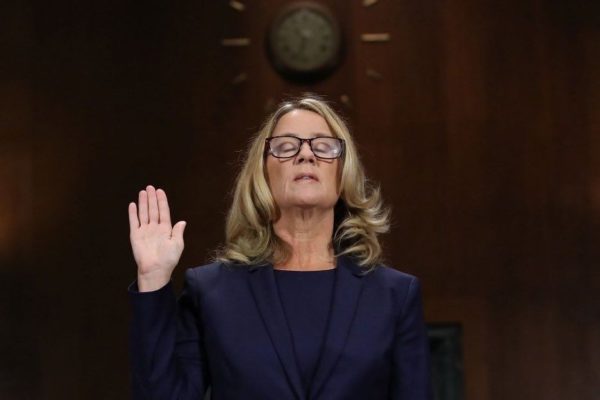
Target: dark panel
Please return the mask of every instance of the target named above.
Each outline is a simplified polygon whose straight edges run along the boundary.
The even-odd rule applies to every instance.
[[[129,314],[125,289],[136,273],[128,245],[126,205],[149,182],[167,189],[175,219],[187,220],[186,251],[175,277],[179,283],[185,267],[205,262],[223,238],[223,222],[241,152],[271,105],[285,95],[310,90],[327,95],[350,120],[369,176],[382,184],[384,196],[394,209],[393,232],[384,239],[389,264],[422,278],[427,320],[461,322],[464,347],[465,397],[471,399],[595,399],[600,388],[599,262],[600,222],[600,42],[599,5],[583,1],[509,1],[445,3],[382,0],[367,8],[359,1],[323,0],[339,18],[345,38],[344,59],[335,74],[312,85],[293,83],[277,75],[266,58],[263,43],[268,23],[287,1],[266,0],[246,3],[246,10],[238,13],[225,2],[101,2],[4,3],[1,8],[7,20],[0,29],[4,64],[0,78],[0,159],[3,194],[0,198],[0,252],[2,271],[3,356],[1,398],[128,398],[127,326]],[[221,45],[222,37],[249,37],[249,47],[229,48]],[[361,33],[390,33],[390,42],[363,43]]]

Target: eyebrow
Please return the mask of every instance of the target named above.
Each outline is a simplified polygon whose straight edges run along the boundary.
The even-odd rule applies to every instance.
[[[331,134],[324,133],[320,132],[316,132],[312,134],[313,139],[314,138],[319,137],[336,137]],[[295,133],[290,132],[286,132],[272,137],[285,136],[291,136],[299,138],[299,135]]]

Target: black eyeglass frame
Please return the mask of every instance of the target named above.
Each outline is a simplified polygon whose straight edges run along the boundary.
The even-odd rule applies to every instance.
[[[265,155],[272,155],[273,157],[282,159],[291,158],[297,156],[301,150],[302,146],[304,142],[308,142],[310,149],[314,156],[320,159],[331,160],[335,159],[340,158],[344,155],[345,151],[345,141],[341,138],[325,136],[318,136],[313,138],[305,139],[290,135],[282,135],[280,136],[275,136],[269,137],[265,139],[266,146],[265,147]],[[280,138],[282,137],[293,138],[299,140],[300,144],[297,150],[293,155],[281,157],[282,156],[276,156],[273,152],[270,145],[271,140],[276,138]],[[337,140],[340,144],[341,150],[339,154],[335,157],[326,157],[318,156],[313,149],[312,145],[312,141],[318,139],[333,139]]]

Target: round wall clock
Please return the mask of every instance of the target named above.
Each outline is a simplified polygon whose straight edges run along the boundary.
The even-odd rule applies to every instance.
[[[341,55],[341,35],[339,25],[332,13],[323,5],[313,2],[296,2],[284,7],[273,21],[269,29],[267,39],[267,50],[271,61],[275,69],[287,78],[301,80],[309,80],[321,78],[333,71],[340,61]]]

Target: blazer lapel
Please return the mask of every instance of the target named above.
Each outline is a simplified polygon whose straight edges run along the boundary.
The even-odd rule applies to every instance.
[[[332,301],[329,321],[322,354],[310,388],[310,399],[316,398],[335,366],[345,346],[351,328],[362,291],[363,285],[363,275],[359,266],[353,262],[347,257],[338,257],[336,279]]]
[[[298,367],[294,353],[292,337],[287,324],[277,289],[272,265],[255,265],[249,267],[250,287],[255,301],[269,335],[286,375],[288,381],[298,399],[305,399],[306,397]]]

